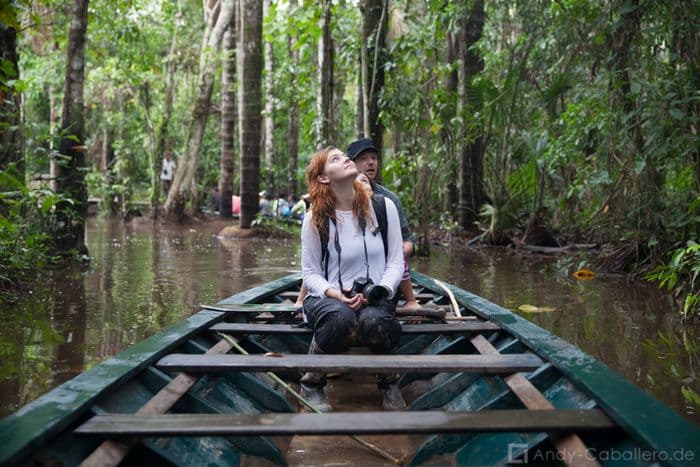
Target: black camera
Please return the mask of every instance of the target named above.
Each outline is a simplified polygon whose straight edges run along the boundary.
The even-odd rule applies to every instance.
[[[354,280],[351,290],[347,295],[351,298],[357,294],[362,294],[368,301],[369,305],[379,305],[384,299],[388,298],[389,292],[385,287],[379,285],[375,285],[371,279],[367,277],[361,277]]]

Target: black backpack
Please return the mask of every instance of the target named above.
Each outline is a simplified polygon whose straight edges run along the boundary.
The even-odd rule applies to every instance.
[[[386,200],[384,196],[380,194],[374,194],[371,199],[373,208],[377,217],[378,227],[381,234],[384,248],[385,260],[388,256],[388,233],[387,228],[388,224],[386,208]],[[326,227],[325,232],[319,231],[321,246],[321,253],[322,251],[321,261],[324,268],[326,280],[328,277],[328,263],[329,255],[328,244],[329,240],[328,236],[330,219],[326,217]],[[363,221],[360,224],[364,234],[365,225]]]

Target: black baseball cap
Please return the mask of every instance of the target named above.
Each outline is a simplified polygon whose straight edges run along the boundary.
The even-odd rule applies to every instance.
[[[362,138],[354,141],[350,143],[347,149],[346,154],[349,159],[353,161],[358,157],[364,152],[369,151],[378,152],[371,139],[367,138]]]

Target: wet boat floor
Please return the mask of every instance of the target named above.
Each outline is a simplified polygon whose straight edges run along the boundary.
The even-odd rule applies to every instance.
[[[396,465],[365,448],[346,434],[339,436],[293,436],[287,452],[287,460],[290,466],[315,466],[319,465],[330,466],[382,466]],[[381,395],[376,385],[376,378],[371,375],[331,375],[326,386],[326,393],[335,411],[344,412],[382,411]],[[388,452],[395,457],[409,459],[415,451],[417,438],[406,435],[361,435],[361,438]]]

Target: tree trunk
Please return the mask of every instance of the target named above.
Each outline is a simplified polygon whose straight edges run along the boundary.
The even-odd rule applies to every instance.
[[[318,128],[317,141],[317,148],[321,148],[329,145],[334,139],[332,133],[333,111],[332,107],[333,101],[333,66],[334,56],[331,29],[331,21],[332,15],[331,9],[332,5],[331,0],[323,0],[322,4],[321,27],[321,34],[318,45],[318,62],[320,91],[318,95],[317,130]]]
[[[166,67],[164,97],[163,114],[158,131],[156,147],[150,162],[151,168],[151,178],[150,182],[152,191],[150,200],[151,208],[151,212],[154,219],[159,215],[160,195],[161,190],[160,183],[161,157],[168,153],[172,153],[172,143],[169,128],[173,109],[174,89],[176,66],[177,38],[180,32],[175,26],[172,33],[171,43],[165,65]],[[178,17],[181,13],[181,2],[178,0]]]
[[[362,64],[363,76],[363,100],[364,134],[372,140],[378,151],[379,172],[381,174],[383,125],[379,118],[379,95],[384,85],[385,78],[384,73],[384,66],[388,58],[385,45],[388,23],[388,0],[364,0],[361,7],[363,19],[362,37],[363,45],[367,43],[367,52]]]
[[[672,3],[672,22],[677,25],[670,48],[676,52],[670,55],[670,65],[674,68],[686,67],[689,71],[689,90],[695,90],[700,89],[700,41],[697,34],[697,15],[687,14],[699,5],[695,0],[684,0]],[[700,102],[689,102],[684,110],[688,113],[689,117],[685,121],[685,133],[690,134],[697,134],[697,123],[700,119]],[[690,158],[693,162],[696,190],[700,192],[700,147],[696,144],[694,149],[690,153]]]
[[[71,199],[73,203],[60,203],[57,207],[59,223],[63,225],[57,233],[57,247],[64,252],[74,250],[87,255],[87,248],[85,244],[85,219],[87,207],[87,190],[85,182],[85,148],[83,91],[88,0],[75,0],[72,9],[68,42],[67,61],[61,130],[62,136],[59,147],[61,161],[57,163],[56,184],[57,192]]]
[[[261,113],[262,31],[262,4],[257,0],[241,0],[240,38],[237,59],[239,83],[238,89],[239,109],[239,128],[241,151],[240,181],[241,203],[240,228],[249,228],[259,209],[258,193],[259,185]]]
[[[104,185],[108,187],[111,187],[113,183],[112,166],[114,162],[115,153],[114,148],[114,130],[110,121],[104,123],[102,139],[102,146],[100,168]],[[110,199],[103,199],[103,206],[108,206],[112,212],[114,206]],[[112,194],[108,191],[105,198],[110,198]]]
[[[265,72],[264,89],[264,115],[263,126],[264,130],[263,137],[263,148],[265,164],[264,176],[265,184],[265,189],[276,194],[276,188],[274,182],[274,110],[273,81],[273,70],[274,66],[273,59],[272,41],[266,38],[263,45],[264,53],[264,68]],[[263,5],[263,19],[268,16],[271,4],[271,0],[264,0]]]
[[[441,143],[449,155],[449,173],[453,174],[456,172],[455,155],[460,144],[459,133],[450,122],[456,115],[461,106],[458,106],[455,99],[446,108],[442,119],[443,123],[441,131]],[[450,177],[448,183],[444,207],[444,211],[448,213],[451,218],[455,216],[459,200],[459,189],[456,177]],[[448,31],[446,35],[447,49],[447,61],[450,66],[459,62],[459,48],[457,44],[459,33]],[[458,96],[459,72],[455,67],[446,77],[445,87],[447,91],[448,95]]]
[[[356,103],[355,132],[357,138],[361,138],[369,134],[369,127],[368,122],[365,122],[365,116],[367,113],[365,110],[365,94],[364,90],[366,89],[364,84],[367,71],[365,68],[366,60],[366,47],[362,47],[360,55],[360,72],[358,76],[355,94]]]
[[[630,73],[631,61],[630,55],[640,32],[643,12],[638,0],[615,2],[613,8],[620,13],[620,17],[609,38],[611,56],[608,62],[610,71],[610,88],[612,95],[613,115],[617,115],[614,131],[622,133],[626,132],[631,144],[631,151],[622,150],[621,158],[628,167],[621,167],[622,172],[627,172],[634,162],[636,157],[644,157],[645,163],[643,171],[634,180],[636,190],[642,200],[638,205],[641,210],[637,212],[638,218],[638,228],[644,231],[644,236],[660,230],[661,226],[657,224],[657,217],[660,209],[659,196],[662,181],[658,171],[654,154],[645,153],[642,119],[637,108],[636,99],[631,90],[632,78]],[[619,213],[629,216],[629,210]],[[626,206],[625,202],[618,206]]]
[[[23,137],[21,119],[21,108],[20,93],[15,91],[14,86],[4,84],[9,81],[19,79],[18,55],[16,47],[17,43],[16,39],[17,33],[16,12],[13,6],[9,6],[7,14],[11,16],[10,21],[0,23],[0,59],[4,65],[0,71],[0,122],[4,125],[0,131],[0,171],[6,170],[10,164],[14,165],[23,177],[24,171],[23,144]]]
[[[467,229],[477,220],[479,211],[486,198],[483,185],[483,178],[484,138],[479,129],[475,134],[468,134],[465,139],[467,142],[462,149],[460,169],[459,223],[462,228]],[[463,112],[477,113],[481,105],[480,99],[473,103],[469,97],[475,95],[471,84],[474,77],[483,71],[483,62],[480,56],[471,49],[481,37],[485,20],[483,0],[479,0],[474,3],[471,11],[463,26],[462,55],[462,79],[460,92],[463,105]]]
[[[56,192],[57,161],[55,151],[55,138],[58,132],[57,129],[60,124],[60,121],[58,113],[58,104],[57,87],[55,83],[49,83],[49,104],[50,108],[49,123],[49,147],[50,151],[49,156],[49,188],[55,192]]]
[[[234,139],[236,120],[235,71],[235,58],[237,8],[234,9],[231,22],[223,37],[223,52],[224,60],[222,70],[221,113],[221,128],[220,132],[221,146],[221,155],[218,185],[220,199],[219,216],[223,218],[232,218],[233,175],[234,163]]]
[[[186,203],[196,203],[197,197],[196,175],[199,167],[199,158],[202,141],[207,124],[217,62],[216,55],[223,35],[230,22],[233,11],[233,0],[222,0],[221,4],[217,2],[210,5],[211,9],[206,12],[207,24],[200,60],[199,83],[199,91],[192,114],[193,114],[188,134],[184,153],[178,162],[178,166],[164,208],[165,213],[168,217],[180,221],[184,219]],[[192,205],[191,209],[195,213],[199,207]]]
[[[298,101],[295,93],[291,93],[289,105],[288,152],[289,156],[288,173],[288,193],[296,196],[297,192],[297,177],[296,175],[298,163],[298,130],[299,126],[298,119]],[[295,49],[296,38],[291,35],[288,38],[288,55],[292,70],[290,78],[292,86],[296,86],[297,77],[296,72],[299,62],[299,52]],[[297,2],[294,0],[292,6],[294,10],[297,6]]]

